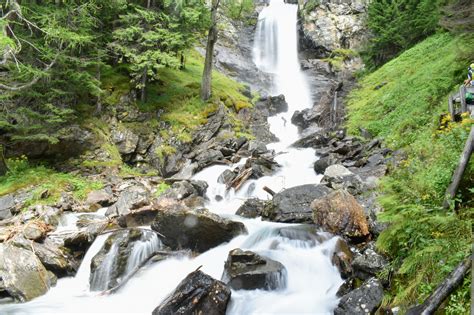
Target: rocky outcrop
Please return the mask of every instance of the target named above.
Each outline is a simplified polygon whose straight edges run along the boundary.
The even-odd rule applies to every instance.
[[[37,257],[30,251],[7,244],[0,244],[0,294],[10,296],[16,300],[21,302],[25,302],[44,294],[49,290],[50,285],[49,280],[49,276],[47,271]]]
[[[337,49],[345,49],[360,50],[367,41],[369,35],[367,31],[366,23],[368,4],[369,0],[321,0],[317,1],[313,0],[299,0],[300,8],[300,24],[301,42],[304,48],[312,49],[318,52],[320,56],[326,56],[331,52]]]
[[[229,254],[224,269],[222,280],[235,290],[254,290],[258,289],[271,290],[281,289],[286,287],[286,269],[281,263],[259,255],[250,251],[244,251],[240,249],[233,249]]]
[[[343,296],[334,312],[335,315],[344,315],[348,314],[355,315],[375,314],[383,299],[383,290],[381,282],[375,278],[371,278],[365,282],[358,288]]]
[[[310,205],[313,200],[324,197],[331,192],[331,189],[323,185],[316,185],[311,184],[307,185],[298,186],[287,189],[275,195],[272,201],[268,203],[262,215],[265,220],[288,223],[313,223],[312,212]]]
[[[201,253],[228,241],[241,234],[246,233],[246,228],[242,223],[232,221],[222,218],[217,215],[212,213],[205,209],[192,210],[185,206],[177,204],[157,212],[157,215],[152,225],[152,229],[164,236],[163,243],[173,249],[190,249]]]
[[[314,222],[326,231],[349,238],[353,240],[362,240],[370,236],[368,223],[363,209],[354,197],[346,191],[338,190],[321,198],[317,198],[310,204],[313,211]]]
[[[230,300],[231,292],[229,288],[222,282],[214,279],[208,275],[200,271],[195,271],[187,276],[175,289],[151,314],[156,315],[193,314],[220,315],[225,315],[228,304]]]
[[[256,109],[258,109],[262,115],[269,116],[271,116],[288,111],[288,104],[285,99],[285,95],[281,95],[277,96],[272,96],[260,98],[256,103],[255,105]]]
[[[137,183],[126,188],[121,192],[115,204],[109,207],[106,213],[106,216],[111,217],[123,216],[129,213],[133,210],[144,206],[150,203],[150,191],[143,185]]]
[[[388,261],[381,255],[375,251],[375,246],[369,246],[360,254],[355,257],[352,263],[352,268],[354,272],[354,277],[363,280],[367,280],[370,278],[376,276],[380,272],[388,265]]]

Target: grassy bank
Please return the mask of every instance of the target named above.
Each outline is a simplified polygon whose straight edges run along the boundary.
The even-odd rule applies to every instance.
[[[459,87],[463,80],[467,67],[474,59],[474,54],[468,49],[474,45],[474,36],[455,36],[447,34],[439,34],[429,38],[360,80],[360,86],[349,95],[348,107],[349,115],[347,125],[351,133],[357,134],[359,126],[367,129],[375,136],[384,138],[386,144],[394,150],[403,149],[408,157],[398,168],[391,171],[382,182],[380,188],[380,202],[385,211],[378,218],[391,226],[381,234],[377,242],[378,248],[393,259],[391,266],[393,274],[392,287],[385,300],[385,304],[406,307],[427,297],[432,291],[460,261],[470,253],[471,241],[471,226],[474,215],[474,160],[469,165],[458,200],[457,215],[452,209],[446,210],[441,208],[445,192],[467,137],[472,121],[464,117],[463,121],[455,123],[446,119],[440,125],[440,115],[447,111],[447,96]],[[448,302],[445,309],[448,314],[469,314],[469,289],[470,281],[466,280],[463,288],[454,294]]]

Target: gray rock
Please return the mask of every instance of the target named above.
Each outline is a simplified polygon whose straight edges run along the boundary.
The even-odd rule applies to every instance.
[[[114,217],[128,214],[132,210],[137,209],[146,205],[150,203],[150,192],[142,185],[137,184],[129,187],[122,191],[117,201],[114,205],[110,206],[106,212],[106,217]]]
[[[226,283],[232,288],[236,290],[254,290],[258,289],[271,290],[282,289],[286,287],[287,277],[286,269],[281,263],[259,255],[250,251],[244,251],[240,249],[235,249],[230,251],[224,268],[224,272],[221,280]]]
[[[345,315],[349,314],[354,315],[358,315],[375,314],[383,299],[383,290],[381,282],[375,278],[371,278],[365,282],[358,288],[343,296],[334,312],[335,315]]]
[[[262,216],[265,219],[270,221],[290,223],[313,223],[312,217],[311,202],[315,199],[324,197],[332,191],[331,189],[323,185],[316,185],[310,184],[306,185],[298,186],[287,189],[275,195],[272,201],[268,203]]]
[[[39,241],[45,238],[47,232],[45,228],[43,222],[43,225],[36,222],[28,222],[23,228],[22,235],[27,239],[35,241]]]
[[[314,163],[314,169],[317,174],[324,174],[327,168],[332,165],[338,162],[336,155],[331,153],[331,154],[328,155],[320,158]]]
[[[218,181],[218,182],[223,184],[228,185],[237,177],[237,174],[232,171],[228,169],[227,169],[219,176]]]
[[[319,131],[310,134],[306,136],[295,142],[292,146],[298,148],[320,148],[328,143],[329,140],[327,136]]]
[[[67,251],[60,247],[51,240],[47,238],[41,243],[31,241],[17,236],[13,241],[14,245],[33,252],[38,258],[47,270],[52,271],[57,277],[68,276],[72,276],[77,270],[79,265],[77,261],[67,253]]]
[[[202,253],[225,242],[229,241],[240,234],[247,233],[245,226],[240,222],[236,222],[225,219],[204,209],[192,210],[182,205],[176,204],[157,212],[155,220],[152,225],[152,229],[164,236],[163,240],[164,244],[170,247],[174,250],[179,249],[190,249]]]
[[[345,241],[341,239],[339,239],[336,244],[335,250],[332,257],[332,262],[338,269],[343,279],[347,279],[351,276],[353,271],[352,264],[354,256],[351,250]]]
[[[0,291],[6,291],[1,293],[6,294],[18,301],[23,302],[29,301],[44,294],[49,290],[48,273],[37,257],[30,251],[7,244],[0,244]]]
[[[242,206],[240,206],[236,213],[238,215],[248,218],[255,218],[261,216],[265,206],[265,201],[259,199],[253,198],[249,199],[247,199]]]
[[[284,112],[288,112],[288,104],[285,99],[285,95],[281,95],[277,96],[272,96],[265,98],[259,100],[256,104],[256,108],[263,112],[264,115],[271,116]]]
[[[103,207],[110,206],[113,201],[114,196],[112,191],[110,187],[108,187],[103,189],[90,192],[87,196],[87,198],[85,202],[86,205],[93,208],[97,210],[101,207]]]
[[[8,218],[12,217],[12,210],[15,206],[14,199],[12,195],[5,195],[7,196],[0,197],[0,220],[8,219]]]
[[[121,129],[116,129],[112,131],[112,137],[111,135],[112,140],[115,144],[120,154],[125,155],[129,154],[134,153],[138,145],[139,137],[130,130],[123,128]]]
[[[366,280],[374,276],[381,271],[386,267],[388,263],[386,259],[382,256],[369,247],[360,255],[355,258],[352,263],[352,267],[354,271],[354,276],[362,280]]]
[[[151,314],[156,315],[193,314],[220,315],[225,315],[228,303],[230,302],[231,291],[223,282],[219,281],[200,271],[194,271],[185,278],[175,289]]]

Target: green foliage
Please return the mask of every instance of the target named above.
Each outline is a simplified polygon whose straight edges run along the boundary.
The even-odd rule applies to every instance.
[[[384,210],[379,216],[380,220],[389,223],[389,227],[378,237],[377,247],[393,259],[391,267],[394,273],[391,291],[383,303],[405,307],[423,301],[434,289],[471,250],[471,228],[474,217],[473,192],[463,188],[457,199],[461,206],[456,213],[452,209],[448,211],[441,208],[445,192],[457,163],[473,121],[466,118],[460,123],[444,120],[440,122],[440,114],[447,111],[447,96],[462,83],[467,62],[462,58],[474,43],[474,37],[439,34],[427,39],[362,79],[359,88],[353,91],[349,97],[349,116],[347,125],[351,133],[357,134],[359,126],[368,129],[373,135],[384,138],[385,142],[394,150],[401,149],[407,154],[407,159],[382,180],[380,202]],[[462,187],[472,187],[474,180],[474,163],[471,161]],[[449,307],[461,309],[467,302],[465,293],[459,293]]]
[[[372,35],[368,48],[364,55],[366,63],[369,67],[377,67],[396,56],[401,52],[434,33],[438,27],[438,23],[440,18],[440,10],[445,1],[441,0],[375,0],[370,2],[368,12],[368,27]]]
[[[244,18],[252,15],[255,11],[255,5],[253,0],[237,0],[233,1],[227,1],[225,5],[225,10],[228,16],[232,19],[236,20],[240,20],[244,19]]]
[[[72,192],[75,198],[80,199],[84,199],[90,191],[102,188],[102,183],[96,181],[92,181],[86,178],[76,175],[65,173],[61,173],[41,165],[30,165],[25,157],[7,160],[9,171],[5,176],[0,177],[0,196],[14,192],[21,189],[31,188],[33,193],[33,197],[28,203],[28,205],[39,203],[46,203],[50,204],[55,202],[59,199],[61,192],[67,191]]]
[[[308,13],[316,9],[320,4],[320,0],[309,0],[305,3],[304,8],[304,10]]]
[[[167,191],[170,187],[170,185],[169,185],[164,182],[163,182],[158,185],[155,193],[155,197],[159,197],[160,196]]]

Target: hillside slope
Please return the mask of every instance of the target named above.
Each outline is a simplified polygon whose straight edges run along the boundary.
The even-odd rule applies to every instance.
[[[384,209],[379,219],[389,223],[389,227],[378,238],[378,247],[392,258],[391,270],[386,270],[386,277],[392,277],[391,293],[386,298],[385,304],[406,307],[427,297],[440,281],[470,252],[471,240],[471,226],[474,215],[473,187],[474,179],[474,164],[472,160],[464,177],[464,182],[457,203],[457,211],[443,210],[441,206],[444,194],[467,137],[472,121],[465,117],[459,122],[453,122],[448,118],[441,121],[441,114],[447,112],[447,96],[462,83],[467,67],[474,59],[474,54],[467,49],[474,44],[474,36],[455,36],[447,34],[438,34],[429,38],[360,80],[359,87],[349,95],[347,127],[351,133],[358,134],[360,126],[376,137],[382,137],[388,146],[394,150],[402,150],[407,157],[398,167],[391,170],[380,185],[380,202]],[[453,295],[446,306],[446,314],[464,314],[469,312],[469,290],[470,280],[466,279],[463,288]]]

